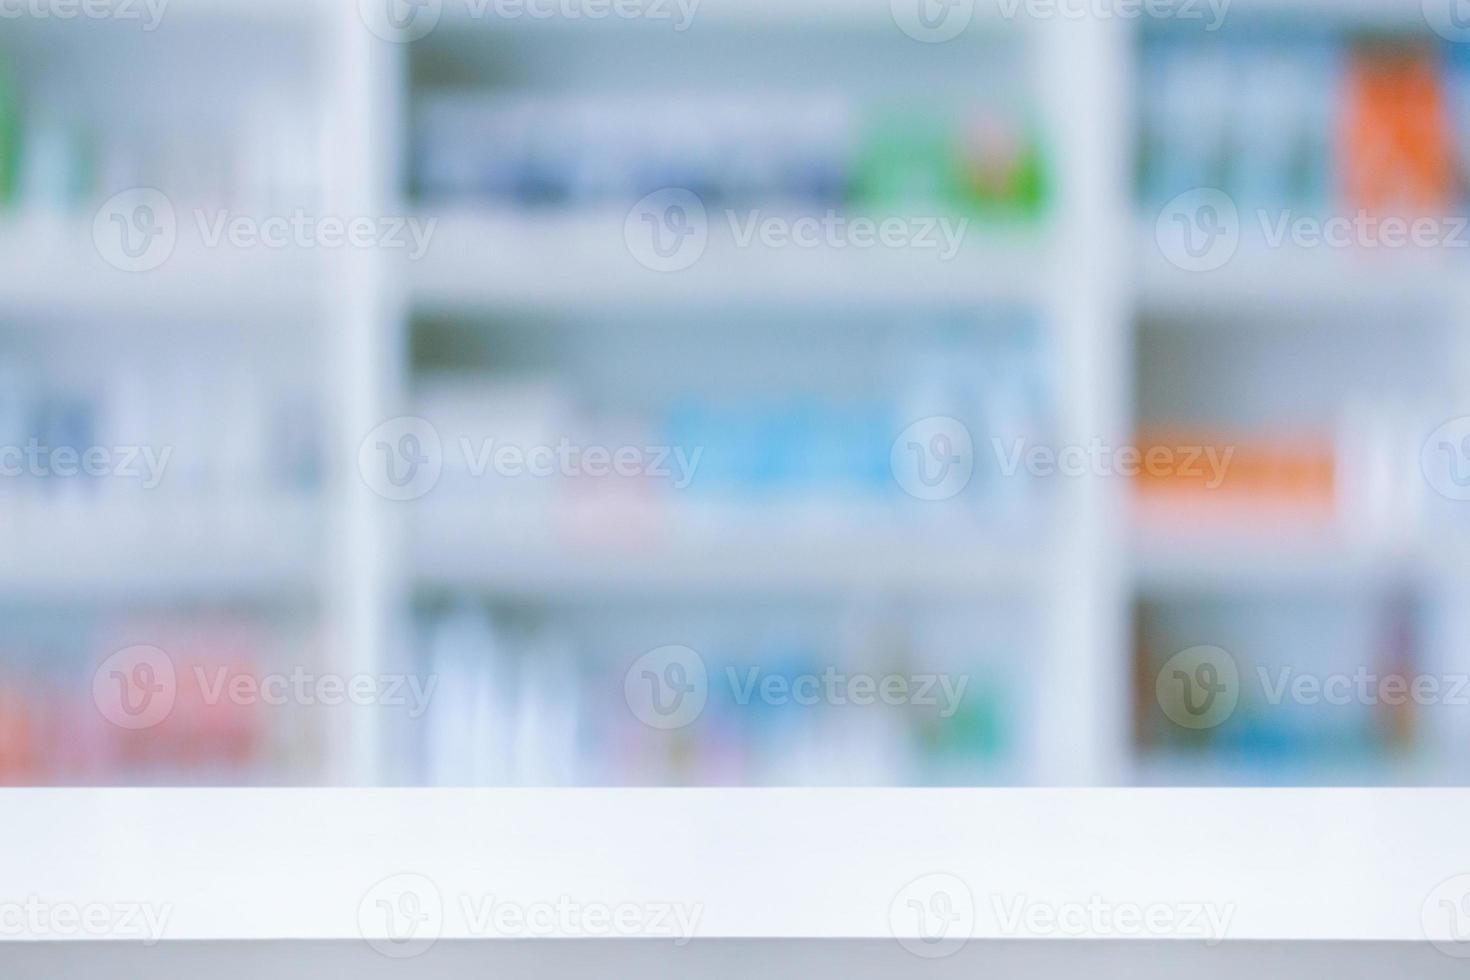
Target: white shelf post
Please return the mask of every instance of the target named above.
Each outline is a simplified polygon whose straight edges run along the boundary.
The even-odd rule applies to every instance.
[[[1129,32],[1119,20],[1054,18],[1038,21],[1040,78],[1056,163],[1055,242],[1048,313],[1059,358],[1059,445],[1124,446],[1129,438],[1126,402],[1130,305],[1128,148]],[[1117,784],[1126,778],[1130,715],[1127,589],[1123,529],[1127,488],[1122,477],[1098,474],[1062,479],[1058,496],[1053,579],[1041,661],[1035,680],[1036,713],[1035,782],[1046,785]]]

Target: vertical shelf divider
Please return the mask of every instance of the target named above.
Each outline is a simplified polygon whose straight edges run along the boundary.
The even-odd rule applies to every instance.
[[[1047,311],[1058,353],[1059,445],[1124,446],[1129,438],[1126,401],[1127,341],[1131,312],[1129,252],[1128,94],[1131,75],[1130,30],[1122,21],[1091,16],[1085,19],[1047,18],[1037,22],[1041,87],[1057,164],[1054,229]],[[1092,474],[1059,482],[1041,660],[1033,685],[1037,720],[1033,782],[1045,785],[1108,785],[1126,782],[1130,715],[1124,522],[1127,489],[1116,475]]]
[[[405,345],[405,308],[402,272],[394,258],[376,249],[346,249],[334,257],[325,334],[330,473],[327,632],[332,668],[343,675],[378,674],[395,668],[392,655],[405,588],[394,502],[378,498],[360,477],[357,458],[360,443],[375,426],[398,412]],[[387,216],[402,207],[397,190],[401,132],[400,119],[406,57],[405,46],[384,41],[365,28],[355,4],[332,5],[324,15],[327,152],[329,181],[326,197],[328,213],[343,216]],[[380,711],[354,706],[330,731],[326,780],[333,785],[376,785],[389,781]]]

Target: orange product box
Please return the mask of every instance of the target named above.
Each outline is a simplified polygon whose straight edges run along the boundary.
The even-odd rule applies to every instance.
[[[1330,442],[1307,439],[1242,440],[1218,433],[1179,431],[1143,431],[1135,441],[1143,462],[1134,478],[1135,493],[1141,502],[1207,504],[1212,503],[1332,511],[1336,498],[1335,450]]]
[[[1346,206],[1402,217],[1446,213],[1455,198],[1455,169],[1451,130],[1438,60],[1429,48],[1364,46],[1354,52],[1346,78],[1345,102],[1338,134]]]

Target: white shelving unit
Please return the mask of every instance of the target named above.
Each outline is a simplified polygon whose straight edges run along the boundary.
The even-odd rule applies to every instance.
[[[712,228],[710,244],[696,267],[673,274],[654,273],[631,261],[622,241],[623,211],[556,213],[523,218],[497,212],[442,213],[431,255],[404,266],[410,314],[565,313],[620,307],[690,320],[691,301],[704,308],[758,296],[761,306],[910,302],[918,294],[940,306],[1009,304],[1032,310],[1059,358],[1061,437],[1082,440],[1101,429],[1120,439],[1126,426],[1123,366],[1129,307],[1126,235],[1129,147],[1115,138],[1126,124],[1129,32],[1119,24],[1008,20],[982,9],[971,33],[952,42],[979,62],[996,43],[1014,51],[1035,81],[1057,191],[1048,216],[1038,229],[1021,233],[982,229],[951,263],[921,253],[735,248]],[[403,548],[390,563],[414,576],[393,588],[395,599],[424,587],[517,599],[590,595],[913,594],[1028,603],[1047,624],[1026,696],[1032,720],[1022,734],[1026,782],[1103,785],[1126,780],[1127,664],[1123,652],[1126,596],[1114,573],[1121,555],[1120,488],[1095,478],[1067,487],[1041,540],[1020,548],[987,538],[929,543],[911,530],[860,521],[813,529],[774,521],[730,521],[714,536],[675,528],[671,539],[631,552],[556,546],[542,525],[509,517],[503,534],[474,536],[452,507],[425,501],[404,505],[406,531],[394,529]],[[724,2],[700,8],[701,44],[759,22],[776,34],[798,30],[817,49],[878,36],[922,59],[932,48],[904,38],[881,3],[766,5]],[[587,25],[504,25],[446,15],[428,40],[459,56],[493,33],[499,50],[525,37],[552,65],[538,68],[551,79],[561,64],[589,91],[612,80],[606,54],[589,45]],[[732,33],[721,66],[756,36]],[[578,42],[559,55],[554,38]],[[589,50],[591,66],[568,59]]]
[[[504,534],[466,539],[453,515],[427,501],[399,504],[377,498],[355,471],[358,445],[374,425],[411,410],[411,335],[415,316],[587,310],[621,304],[659,311],[756,295],[765,303],[875,302],[923,291],[945,302],[1033,304],[1055,350],[1060,442],[1127,444],[1132,435],[1131,362],[1138,316],[1193,322],[1334,301],[1414,299],[1462,314],[1467,305],[1443,266],[1404,261],[1368,271],[1343,256],[1246,255],[1219,275],[1190,275],[1167,265],[1152,242],[1152,223],[1137,217],[1130,170],[1134,148],[1133,71],[1140,23],[1121,19],[1008,19],[984,3],[971,34],[947,44],[1020,48],[1037,81],[1056,189],[1048,220],[1039,233],[978,235],[952,264],[820,250],[794,256],[714,242],[696,270],[670,277],[631,263],[618,233],[623,214],[577,213],[533,222],[500,213],[421,213],[440,221],[429,255],[420,263],[365,249],[331,256],[184,254],[159,276],[132,276],[98,265],[77,228],[45,246],[25,227],[0,227],[0,265],[17,273],[0,282],[0,318],[93,318],[163,309],[206,325],[214,308],[304,317],[323,338],[317,376],[330,394],[329,457],[320,555],[290,547],[306,517],[262,518],[258,542],[225,561],[241,572],[197,576],[165,557],[127,580],[148,593],[257,590],[267,583],[320,595],[333,663],[342,674],[378,673],[392,668],[417,591],[428,588],[523,598],[565,593],[918,590],[1032,601],[1047,629],[1031,663],[1035,715],[1027,735],[1028,783],[1103,786],[1132,781],[1129,622],[1136,589],[1235,580],[1303,581],[1382,571],[1380,554],[1338,541],[1321,542],[1285,564],[1273,547],[1183,550],[1136,535],[1128,520],[1126,482],[1099,476],[1067,482],[1058,494],[1043,541],[1024,550],[966,541],[922,548],[867,525],[793,541],[782,524],[758,525],[749,535],[690,537],[631,556],[589,553],[551,545],[508,520]],[[310,35],[318,86],[301,96],[321,104],[329,180],[326,210],[344,214],[408,215],[418,208],[405,191],[411,47],[382,40],[366,29],[353,4],[173,0],[159,45],[174,23],[238,23]],[[801,30],[821,45],[840,45],[850,31],[888,32],[905,44],[887,5],[879,2],[706,0],[692,29],[705,40],[738,29]],[[510,24],[468,17],[448,1],[430,44],[451,38],[459,51],[493,34],[498,50],[532,36],[541,52],[575,37],[580,51],[600,25]],[[372,713],[358,713],[335,737],[327,781],[371,786],[398,778],[385,765],[389,736]],[[1415,3],[1259,2],[1234,4],[1232,18],[1289,15],[1422,31]],[[21,548],[0,559],[0,581],[87,592],[79,556],[36,569],[36,550]],[[594,86],[604,64],[578,65],[573,83]],[[1392,561],[1418,565],[1420,552],[1388,548]],[[875,556],[891,556],[877,575],[858,572]]]

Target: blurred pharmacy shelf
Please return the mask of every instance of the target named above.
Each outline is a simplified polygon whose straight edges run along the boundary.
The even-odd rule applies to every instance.
[[[248,159],[247,180],[225,165],[203,190],[250,205],[260,183],[333,215],[409,215],[437,223],[426,254],[210,249],[185,241],[158,270],[125,274],[100,259],[87,222],[108,178],[75,165],[76,188],[46,188],[47,231],[12,213],[0,220],[0,321],[20,363],[41,374],[66,356],[34,340],[77,337],[105,362],[121,318],[191,323],[197,336],[255,335],[272,376],[322,391],[320,472],[279,508],[226,506],[234,526],[186,503],[171,511],[172,535],[133,511],[29,511],[0,567],[7,595],[73,600],[220,601],[299,593],[320,609],[330,669],[346,676],[398,668],[430,595],[517,615],[581,598],[663,597],[695,608],[710,595],[821,604],[836,596],[1007,603],[1043,624],[1012,656],[1038,703],[1008,744],[1027,746],[1016,782],[1079,785],[1209,779],[1215,762],[1187,753],[1161,761],[1130,741],[1136,687],[1151,681],[1130,659],[1128,627],[1137,602],[1281,589],[1380,592],[1457,583],[1441,509],[1387,530],[1339,501],[1351,480],[1308,481],[1307,502],[1280,525],[1223,523],[1201,512],[1169,524],[1127,506],[1140,487],[1104,473],[1058,482],[999,535],[985,522],[899,518],[897,510],[935,503],[880,496],[872,509],[811,508],[810,473],[727,472],[724,490],[752,498],[717,517],[651,493],[613,506],[573,496],[533,513],[439,489],[417,501],[382,500],[356,466],[364,436],[386,420],[416,412],[446,371],[476,398],[426,403],[472,418],[488,402],[540,434],[643,440],[678,430],[748,437],[732,420],[759,414],[793,459],[805,447],[825,480],[848,464],[851,444],[802,440],[897,408],[911,417],[937,415],[955,375],[991,359],[1019,378],[1008,353],[952,338],[1007,334],[1016,318],[1036,322],[1037,389],[1047,392],[1032,436],[1058,444],[1126,443],[1137,428],[1225,429],[1269,442],[1290,422],[1309,432],[1285,451],[1268,444],[1259,459],[1338,469],[1343,419],[1422,394],[1437,422],[1466,413],[1466,299],[1460,253],[1259,247],[1249,240],[1220,269],[1186,272],[1159,245],[1157,213],[1184,166],[1132,166],[1148,147],[1207,143],[1210,119],[1246,119],[1257,151],[1292,121],[1264,110],[1278,103],[1305,117],[1332,103],[1320,43],[1290,32],[1433,41],[1418,0],[1235,0],[1219,47],[1280,31],[1312,64],[1245,85],[1183,60],[1185,84],[1158,85],[1153,47],[1165,39],[1214,43],[1217,35],[1128,18],[1007,16],[1005,0],[980,0],[970,29],[945,44],[924,44],[901,31],[889,0],[703,0],[691,28],[471,16],[471,5],[445,1],[437,28],[412,44],[388,43],[366,27],[359,4],[173,0],[158,31],[140,39],[116,25],[27,24],[0,48],[22,91],[49,91],[62,77],[96,75],[41,114],[46,152],[95,143],[130,182],[167,182],[179,161]],[[726,209],[780,216],[844,209],[970,217],[958,251],[738,246]],[[707,192],[710,240],[689,268],[660,273],[642,262],[626,236],[635,192],[683,180]],[[324,768],[332,781],[372,784],[405,778],[389,761],[393,733],[372,713],[354,713],[333,730]],[[136,135],[115,122],[146,107],[150,132],[188,135],[155,160],[133,161]],[[1394,337],[1349,358],[1321,322]],[[860,355],[829,356],[824,374],[798,358],[848,330]],[[291,147],[284,176],[232,143],[237,130],[253,145]],[[201,121],[170,96],[195,90],[223,108]],[[106,84],[115,65],[138,65],[146,95]],[[693,346],[712,364],[708,377],[672,361],[700,331]],[[826,403],[782,402],[783,387],[820,389]],[[636,335],[620,360],[592,340]],[[0,78],[0,140],[14,117]],[[1418,402],[1402,410],[1403,432],[1418,432]],[[278,342],[297,323],[317,344]],[[1288,333],[1292,362],[1270,347]],[[1280,493],[1269,474],[1248,490]],[[1435,781],[1411,765],[1404,781]]]
[[[1124,252],[1088,235],[1124,203],[1105,198],[1108,167],[1122,164],[1122,146],[1104,142],[1123,110],[1123,89],[1109,72],[1122,61],[1126,34],[1114,25],[1032,23],[982,1],[964,38],[936,47],[906,37],[886,2],[708,0],[686,36],[611,22],[559,26],[470,15],[466,4],[444,3],[438,28],[414,45],[388,44],[368,29],[356,5],[174,1],[157,31],[142,39],[115,25],[32,24],[38,54],[7,46],[21,85],[54,86],[43,55],[106,79],[111,64],[147,64],[149,125],[196,137],[170,146],[161,171],[132,182],[170,183],[177,160],[215,159],[238,130],[285,142],[316,124],[320,139],[278,183],[330,214],[417,215],[439,223],[421,261],[379,254],[326,255],[196,248],[184,238],[162,268],[125,274],[102,262],[85,221],[106,185],[70,189],[59,231],[44,235],[10,217],[0,229],[0,262],[19,272],[0,285],[0,312],[18,335],[41,323],[103,332],[114,314],[197,323],[206,338],[219,320],[270,322],[257,339],[289,376],[315,378],[323,398],[324,472],[296,511],[255,515],[233,508],[234,528],[184,506],[171,514],[181,533],[161,536],[148,520],[99,509],[65,519],[43,510],[0,575],[12,594],[87,603],[122,598],[158,605],[242,601],[298,591],[320,609],[329,669],[343,675],[381,672],[398,662],[397,640],[425,592],[537,607],[581,595],[772,596],[806,602],[865,595],[984,603],[1003,596],[1066,627],[1038,639],[1037,684],[1057,680],[1044,714],[1008,736],[1029,746],[1023,781],[1111,782],[1120,767],[1122,664],[1089,654],[1116,623],[1097,595],[1111,558],[1091,545],[1108,508],[1106,486],[1059,495],[1070,550],[1050,548],[1045,524],[1009,543],[971,524],[890,520],[884,509],[777,520],[758,506],[746,517],[700,522],[660,513],[631,546],[597,509],[552,511],[537,520],[464,518],[440,495],[399,506],[378,498],[354,469],[359,443],[378,423],[411,410],[426,372],[415,358],[426,317],[500,319],[530,312],[648,311],[681,323],[697,307],[884,309],[902,339],[910,316],[1023,308],[1050,337],[1044,369],[1069,399],[1054,413],[1064,434],[1117,414],[1117,384],[1093,373],[1122,331],[1116,280],[1073,272]],[[623,237],[628,202],[537,207],[413,192],[413,166],[424,147],[414,117],[425,96],[473,82],[518,98],[570,93],[573,112],[590,96],[653,93],[651,119],[665,120],[663,58],[700,71],[729,117],[756,128],[760,152],[816,146],[807,183],[825,187],[830,164],[864,168],[864,199],[837,201],[824,190],[794,203],[765,191],[738,204],[781,216],[856,204],[879,216],[916,211],[904,180],[926,182],[940,161],[929,143],[956,120],[928,121],[936,91],[998,99],[962,142],[979,154],[1022,154],[1021,179],[1002,169],[916,209],[972,222],[958,251],[737,247],[714,198],[709,245],[693,267],[670,275],[641,266]],[[326,780],[371,784],[400,776],[388,763],[390,732],[372,712],[356,712],[327,738]],[[47,123],[51,148],[96,144],[126,163],[138,137],[114,129],[116,94],[92,82]],[[195,86],[220,98],[219,119],[202,127],[172,97]],[[933,351],[905,342],[868,352],[881,365],[935,362]],[[773,364],[783,361],[781,329],[769,328],[748,349]],[[280,346],[281,323],[303,323],[319,342]],[[1045,157],[1049,187],[1037,190],[1036,160]],[[847,148],[840,120],[866,143]],[[103,521],[137,533],[91,533]],[[24,357],[56,357],[26,340]],[[836,113],[802,108],[812,94]],[[809,115],[788,121],[788,101]],[[231,122],[238,103],[251,127]],[[788,128],[761,130],[768,116]]]
[[[598,46],[594,29],[505,30],[458,16],[406,51],[405,139],[418,215],[439,221],[430,254],[405,265],[408,357],[396,388],[413,393],[413,412],[443,428],[504,414],[503,438],[554,439],[575,425],[608,438],[705,445],[713,462],[699,498],[661,490],[609,502],[571,492],[562,503],[528,512],[487,493],[462,504],[445,485],[407,506],[390,533],[407,573],[397,595],[451,597],[490,619],[485,636],[564,602],[608,598],[634,615],[646,601],[698,611],[717,598],[734,624],[772,600],[823,611],[832,600],[1003,603],[1010,615],[1048,623],[1008,652],[1028,650],[1034,679],[1057,694],[994,736],[939,725],[911,764],[885,765],[907,746],[895,738],[864,768],[880,726],[852,734],[834,772],[941,781],[1110,782],[1120,766],[1123,664],[1086,656],[1116,624],[1095,595],[1111,561],[1093,545],[1111,494],[1106,484],[1073,486],[1045,505],[1003,479],[958,501],[924,503],[894,492],[887,447],[914,418],[945,413],[946,385],[1006,388],[1013,398],[993,410],[1024,428],[1031,389],[1066,392],[1038,412],[1067,434],[1116,416],[1112,379],[1098,385],[1096,356],[1111,360],[1123,321],[1111,319],[1115,279],[1093,275],[1124,253],[1084,230],[1109,221],[1105,185],[1122,149],[1098,144],[1123,102],[1121,89],[1084,76],[1121,56],[1125,34],[1104,26],[1008,20],[981,4],[974,29],[950,45],[922,45],[907,38],[881,3],[762,5],[714,2],[686,36],[608,25],[627,47]],[[826,214],[963,219],[957,250],[741,244],[740,229],[757,217],[787,222]],[[700,187],[708,239],[676,269],[661,272],[628,205],[658,186]],[[746,750],[726,743],[715,719],[657,748],[712,763]],[[1012,754],[999,768],[960,747],[955,771],[935,778],[934,746],[990,737]],[[887,636],[869,638],[896,662],[934,654],[920,615],[913,649]],[[583,761],[589,771],[627,782],[616,738],[595,739],[611,757]],[[984,647],[1003,642],[1001,630],[953,638],[978,672]],[[700,86],[670,93],[661,66],[699,65]],[[799,661],[808,641],[771,623],[764,641]],[[973,184],[952,187],[953,146],[977,154]],[[755,716],[730,719],[760,743],[781,735]],[[678,636],[677,615],[647,620],[642,636]],[[637,770],[633,780],[685,780],[679,769]],[[864,459],[881,446],[882,487],[873,488]],[[451,758],[428,761],[428,772],[466,772]],[[447,394],[438,375],[452,367],[462,377]],[[584,661],[637,656],[614,646]],[[983,492],[1002,503],[987,526]],[[871,506],[845,507],[844,493],[870,497]],[[757,767],[741,778],[781,781]],[[612,350],[596,326],[627,344]],[[982,367],[1003,380],[978,383]]]

